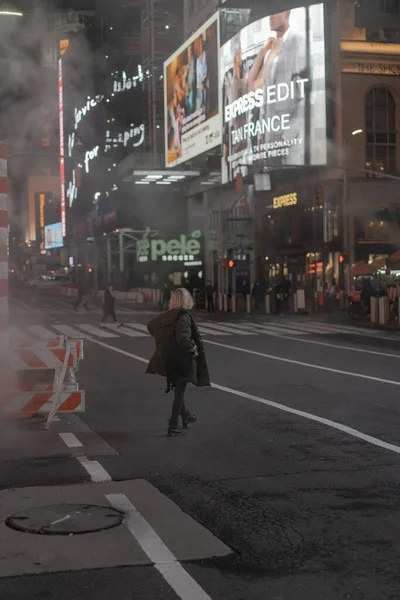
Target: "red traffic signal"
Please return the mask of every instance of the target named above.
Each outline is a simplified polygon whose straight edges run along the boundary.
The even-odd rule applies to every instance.
[[[229,260],[228,263],[228,267],[230,268],[234,268],[235,264],[235,261],[233,260]]]

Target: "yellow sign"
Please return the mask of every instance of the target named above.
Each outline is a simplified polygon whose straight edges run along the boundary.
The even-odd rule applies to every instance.
[[[66,52],[69,46],[69,40],[67,39],[63,39],[65,40],[60,40],[60,53],[62,57]]]
[[[342,73],[356,73],[360,74],[398,76],[400,75],[400,62],[358,62],[347,60],[342,62]]]
[[[278,197],[273,198],[273,208],[276,209],[293,206],[297,204],[298,202],[298,198],[297,193],[292,193],[290,194],[289,194]]]

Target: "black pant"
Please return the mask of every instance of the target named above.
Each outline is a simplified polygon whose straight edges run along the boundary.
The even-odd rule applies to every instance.
[[[174,393],[175,395],[172,408],[172,412],[170,421],[172,425],[177,425],[180,416],[184,417],[187,411],[186,409],[184,397],[187,386],[187,382],[186,379],[178,379],[174,389]]]
[[[77,310],[84,299],[84,295],[81,293],[79,293],[78,299],[74,306],[74,310]],[[86,299],[84,302],[84,306],[87,311],[89,310],[88,305],[87,307]]]
[[[213,295],[207,295],[207,307],[208,313],[212,312],[215,313],[214,300],[214,299]]]
[[[117,319],[116,315],[115,310],[114,308],[110,308],[108,309],[104,309],[103,311],[103,315],[101,321],[101,323],[104,323],[109,315],[110,316],[112,317],[114,323],[117,323]]]

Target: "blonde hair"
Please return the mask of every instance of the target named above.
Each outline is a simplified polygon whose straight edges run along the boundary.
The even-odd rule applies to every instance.
[[[179,288],[172,292],[169,305],[170,309],[186,310],[190,310],[193,308],[194,302],[192,297],[190,293],[187,289],[183,288]]]

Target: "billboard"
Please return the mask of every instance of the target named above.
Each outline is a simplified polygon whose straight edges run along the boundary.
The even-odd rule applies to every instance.
[[[217,14],[207,22],[164,63],[164,96],[165,118],[165,158],[167,167],[173,167],[221,144],[221,120],[219,106],[219,72],[218,67],[219,45],[219,16]]]
[[[325,164],[327,159],[324,11],[323,3],[280,12],[258,20],[245,27],[220,49],[220,78],[222,90],[223,151],[222,156],[222,182],[226,183],[235,179],[237,175],[246,175],[253,164],[259,171],[290,166],[319,165]]]
[[[64,247],[63,246],[62,223],[61,222],[52,224],[45,227],[44,232],[45,239],[44,244],[45,250],[49,250],[51,249]]]

